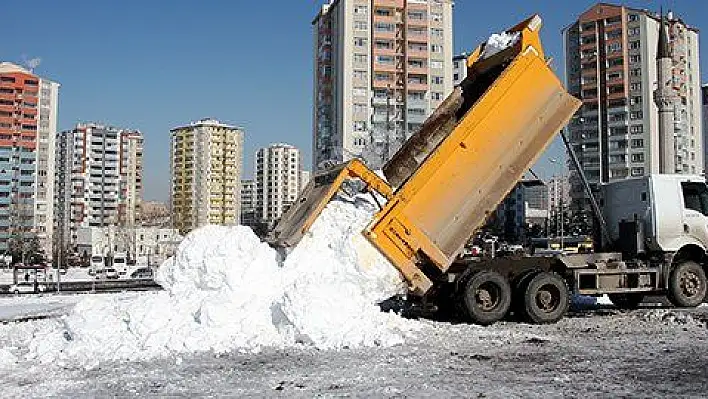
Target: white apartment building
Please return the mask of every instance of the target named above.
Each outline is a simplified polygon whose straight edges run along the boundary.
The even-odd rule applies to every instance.
[[[668,173],[700,173],[704,167],[704,158],[700,101],[699,38],[697,29],[689,26],[671,12],[665,28],[667,49],[659,53],[661,17],[649,11],[602,3],[598,3],[579,16],[578,20],[563,30],[566,62],[566,75],[568,90],[583,101],[583,106],[568,125],[568,134],[591,186],[610,181],[659,172],[666,169]],[[659,110],[655,101],[660,59],[670,58],[667,79],[672,107],[670,114],[674,122],[660,123]],[[584,190],[574,171],[571,171],[571,196],[576,200],[584,201]],[[660,168],[661,146],[670,149],[671,159]]]
[[[0,251],[6,250],[9,238],[15,234],[36,235],[47,257],[51,259],[53,254],[53,220],[55,135],[57,130],[59,84],[37,75],[32,71],[8,62],[0,62],[0,186]]]
[[[172,181],[171,196],[171,209],[174,227],[184,234],[194,229],[208,224],[227,225],[236,225],[240,223],[241,199],[240,197],[244,132],[242,128],[224,124],[216,120],[207,118],[187,125],[171,129],[171,148],[170,156]]]
[[[362,158],[370,167],[378,168],[394,154],[406,139],[412,135],[453,89],[452,63],[453,57],[452,12],[453,2],[449,0],[330,0],[313,20],[314,50],[313,170],[354,158]]]
[[[278,221],[291,204],[295,202],[301,190],[302,184],[302,162],[300,150],[288,144],[273,144],[268,147],[258,150],[256,157],[256,216],[259,220],[271,225]]]
[[[455,87],[460,85],[467,75],[467,59],[469,55],[465,53],[453,56],[453,84]]]
[[[152,266],[158,266],[168,258],[174,255],[183,238],[176,229],[149,227],[129,227],[108,226],[104,227],[82,227],[77,230],[76,250],[79,255],[86,257],[94,255],[109,257],[115,254],[124,254],[130,262],[140,260]]]
[[[94,123],[80,123],[72,130],[64,131],[57,135],[55,195],[55,222],[56,228],[55,241],[60,242],[59,248],[69,248],[76,245],[78,228],[99,227],[114,225],[134,225],[142,194],[142,134],[136,130],[123,129]]]

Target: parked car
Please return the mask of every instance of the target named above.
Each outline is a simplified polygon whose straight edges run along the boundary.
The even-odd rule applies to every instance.
[[[108,279],[117,279],[119,278],[119,274],[117,270],[113,268],[106,268],[105,270],[104,268],[105,277]]]
[[[8,291],[15,294],[26,293],[40,293],[46,291],[46,285],[37,283],[35,288],[35,282],[20,282],[10,286]]]
[[[153,277],[153,270],[150,268],[138,268],[132,273],[130,277],[134,279],[152,279]]]

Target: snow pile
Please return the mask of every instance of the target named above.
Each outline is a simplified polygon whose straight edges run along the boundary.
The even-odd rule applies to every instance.
[[[402,333],[409,328],[410,323],[393,314],[382,313],[375,303],[405,291],[399,272],[360,234],[376,209],[362,197],[355,197],[352,202],[336,201],[331,203],[313,225],[308,236],[303,239],[284,262],[284,295],[278,307],[295,330],[296,339],[310,343],[319,348],[338,348],[349,346],[393,345],[402,341]]]
[[[16,356],[7,349],[0,348],[0,370],[14,366],[17,361],[18,360]]]
[[[653,322],[660,322],[668,326],[682,326],[705,327],[706,325],[705,321],[698,320],[692,315],[686,312],[658,309],[656,310],[652,310],[642,315],[641,317],[644,321]]]
[[[406,289],[399,274],[361,235],[361,231],[377,208],[362,197],[332,201],[313,225],[310,231],[281,265],[278,261],[277,252],[259,240],[249,228],[208,226],[192,233],[182,242],[175,257],[165,262],[159,270],[158,279],[165,292],[104,297],[91,297],[77,304],[72,313],[63,319],[61,325],[41,331],[30,343],[28,359],[93,367],[106,360],[137,360],[183,352],[237,350],[251,352],[267,347],[281,347],[304,344],[323,349],[397,344],[415,328],[415,323],[379,311],[376,303]]]
[[[485,59],[490,57],[512,46],[517,43],[520,37],[520,33],[518,32],[511,33],[505,32],[497,34],[493,34],[489,37],[484,46],[481,54],[480,59]]]

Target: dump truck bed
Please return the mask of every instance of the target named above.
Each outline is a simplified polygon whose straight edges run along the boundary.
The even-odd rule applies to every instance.
[[[296,244],[335,194],[344,188],[348,180],[358,180],[369,191],[378,193],[387,200],[363,233],[376,248],[389,259],[408,281],[412,294],[425,295],[433,285],[433,280],[447,271],[467,241],[514,186],[580,106],[580,101],[569,95],[546,62],[538,33],[542,21],[537,15],[506,31],[517,38],[511,46],[485,58],[485,45],[480,46],[468,59],[468,77],[443,103],[383,168],[388,184],[357,160],[317,173],[299,199],[284,216],[269,240],[277,247],[288,247]]]
[[[580,101],[569,95],[545,60],[538,35],[541,19],[536,16],[507,31],[520,34],[516,44],[486,59],[481,58],[483,48],[478,48],[468,60],[468,79],[451,96],[420,131],[408,141],[384,169],[388,179],[398,186],[392,198],[366,229],[365,235],[405,276],[414,292],[423,295],[429,290],[435,275],[445,272],[463,248],[467,241],[543,152],[580,106]]]

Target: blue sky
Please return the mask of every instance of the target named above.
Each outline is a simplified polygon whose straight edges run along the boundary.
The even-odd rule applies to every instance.
[[[312,115],[312,40],[311,21],[324,0],[238,1],[73,1],[35,0],[30,5],[36,12],[29,12],[25,1],[13,1],[3,4],[3,31],[6,38],[0,48],[0,60],[20,62],[25,58],[41,57],[42,62],[35,72],[60,83],[59,128],[66,129],[81,121],[96,121],[113,125],[140,129],[145,135],[145,199],[167,200],[169,189],[169,129],[204,117],[212,117],[246,128],[245,164],[246,174],[251,175],[255,150],[274,142],[286,142],[302,148],[309,168]],[[560,30],[595,2],[586,0],[560,1],[510,0],[506,1],[457,0],[454,13],[455,51],[471,50],[492,33],[513,25],[533,13],[540,13],[544,20],[543,38],[547,54],[555,58],[555,66],[560,68],[562,58]],[[640,8],[658,9],[660,5],[673,10],[691,25],[707,29],[708,2],[693,0],[625,1],[625,5]],[[553,173],[547,158],[562,156],[561,146],[556,142],[536,169],[545,176]],[[702,66],[703,81],[707,81],[708,66],[703,56]],[[703,55],[708,51],[705,39],[701,44]]]

